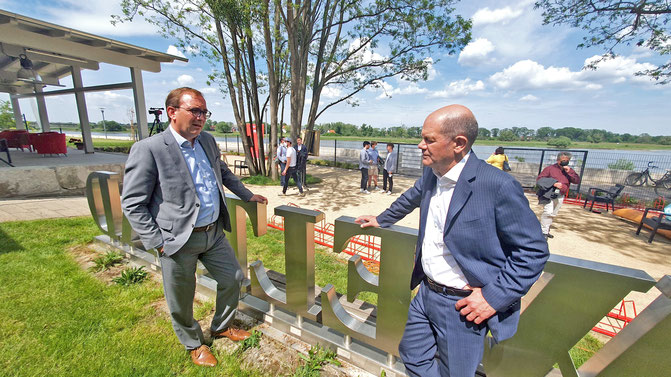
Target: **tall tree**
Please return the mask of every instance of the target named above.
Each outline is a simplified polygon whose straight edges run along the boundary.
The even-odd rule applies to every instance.
[[[458,51],[470,41],[471,22],[459,16],[453,16],[455,0],[379,0],[375,1],[333,0],[305,1],[287,1],[287,13],[285,17],[290,48],[292,75],[292,101],[297,100],[295,117],[292,103],[292,137],[300,131],[305,100],[304,76],[294,79],[294,72],[306,72],[305,67],[311,67],[311,99],[306,126],[307,130],[312,131],[316,120],[324,111],[342,102],[357,105],[355,95],[370,86],[379,87],[384,79],[397,76],[412,82],[428,78],[428,71],[434,61],[430,58],[432,51],[439,49],[444,53],[452,54]],[[340,94],[335,100],[320,106],[321,93],[327,87]],[[374,50],[382,44],[387,47],[378,53]],[[305,51],[311,47],[310,55]]]
[[[210,82],[218,84],[220,89],[230,99],[237,128],[241,131],[243,148],[251,174],[266,174],[267,170],[264,157],[265,153],[263,139],[261,115],[260,84],[257,79],[263,76],[256,66],[258,51],[258,47],[254,39],[254,26],[258,21],[260,13],[257,2],[253,0],[244,1],[230,0],[121,0],[122,15],[113,16],[113,23],[131,20],[138,15],[159,28],[159,32],[165,37],[176,41],[176,46],[206,58],[214,68],[209,76]],[[259,154],[252,153],[253,140],[245,136],[246,124],[253,123],[259,126],[258,138]],[[277,127],[276,123],[270,127]]]
[[[660,55],[671,55],[671,2],[667,0],[650,1],[644,0],[623,1],[619,0],[596,0],[586,1],[564,0],[540,0],[535,2],[535,7],[543,10],[543,24],[566,25],[583,29],[586,33],[578,47],[602,47],[606,50],[603,56],[599,59],[590,63],[587,68],[596,68],[601,61],[615,57],[617,46],[633,44],[647,48]],[[671,59],[655,68],[641,71],[636,74],[650,76],[662,84],[671,83]]]

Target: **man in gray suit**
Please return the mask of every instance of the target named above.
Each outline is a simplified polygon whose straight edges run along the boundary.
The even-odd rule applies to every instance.
[[[201,92],[191,88],[179,88],[169,92],[165,103],[170,125],[164,132],[135,143],[131,149],[125,168],[122,203],[125,215],[147,249],[156,249],[160,255],[164,291],[176,335],[189,352],[196,365],[213,366],[218,362],[204,342],[204,335],[198,323],[193,317],[193,303],[196,282],[195,275],[197,261],[200,260],[217,282],[216,310],[210,327],[213,337],[225,336],[235,341],[250,337],[248,332],[230,326],[231,320],[235,317],[243,275],[232,248],[222,231],[231,229],[223,191],[223,185],[245,201],[268,202],[265,197],[251,193],[220,159],[220,152],[214,138],[206,132],[201,132],[206,120],[211,115]]]

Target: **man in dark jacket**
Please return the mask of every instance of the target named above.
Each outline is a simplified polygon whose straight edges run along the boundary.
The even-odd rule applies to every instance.
[[[550,233],[550,227],[552,223],[563,203],[564,197],[568,192],[571,183],[576,184],[580,183],[580,178],[574,170],[568,166],[570,160],[572,156],[569,152],[560,152],[557,157],[557,163],[549,166],[544,169],[538,177],[537,181],[543,178],[549,177],[558,180],[553,186],[559,189],[559,197],[552,199],[549,203],[545,204],[540,221],[543,234],[546,239],[554,237]]]

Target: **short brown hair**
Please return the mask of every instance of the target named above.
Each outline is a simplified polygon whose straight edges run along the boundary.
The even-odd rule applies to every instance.
[[[165,103],[166,111],[168,107],[175,107],[175,108],[179,107],[181,103],[181,99],[184,94],[190,94],[193,96],[198,96],[204,98],[202,93],[196,89],[188,87],[182,87],[174,89],[170,92],[166,98]]]

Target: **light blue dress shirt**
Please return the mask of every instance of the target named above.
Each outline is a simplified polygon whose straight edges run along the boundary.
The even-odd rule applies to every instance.
[[[200,205],[195,227],[201,227],[212,223],[216,221],[219,215],[220,205],[219,190],[215,174],[202,146],[199,141],[199,135],[195,140],[193,147],[189,141],[180,135],[171,127],[169,127],[179,146],[193,181],[199,201]]]

